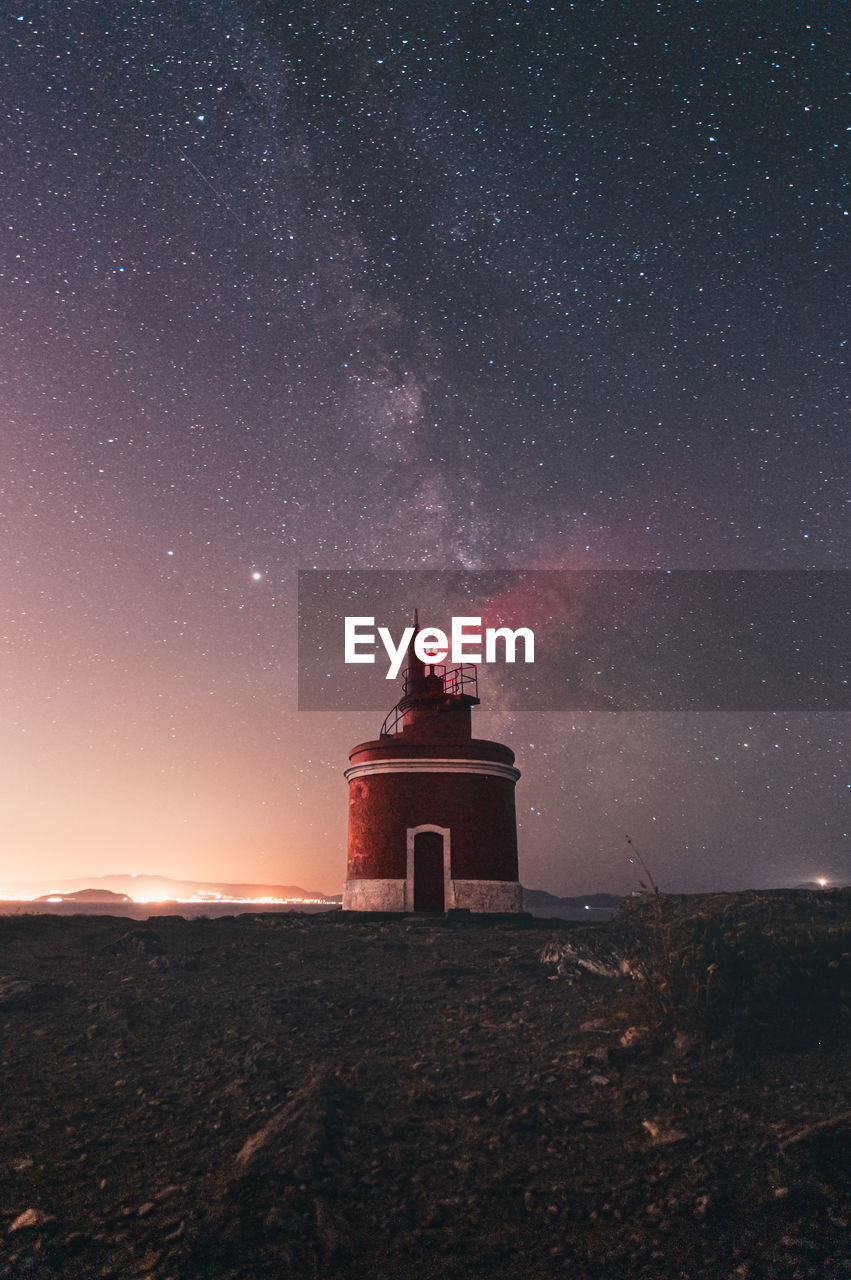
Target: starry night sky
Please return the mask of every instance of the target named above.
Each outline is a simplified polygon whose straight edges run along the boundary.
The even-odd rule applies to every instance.
[[[0,537],[2,544],[1,871],[3,881],[128,871],[289,884],[340,893],[345,875],[347,749],[377,733],[380,715],[297,711],[297,569],[847,569],[848,383],[840,301],[847,291],[847,16],[840,5],[481,0],[411,6],[168,1],[41,3],[7,9],[2,30],[4,124],[0,276]],[[521,880],[558,893],[634,889],[640,875],[627,859],[629,833],[663,890],[690,891],[849,878],[847,716],[834,713],[544,713],[482,705],[474,732],[510,743],[518,756]]]

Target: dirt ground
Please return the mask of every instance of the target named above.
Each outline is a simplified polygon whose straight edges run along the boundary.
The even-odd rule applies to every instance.
[[[851,1275],[849,1155],[851,1148],[851,1056],[840,1038],[792,1050],[772,1043],[741,1052],[721,1043],[706,1046],[644,1026],[631,978],[619,974],[612,926],[578,927],[526,918],[475,922],[458,918],[353,918],[339,913],[266,915],[206,920],[23,916],[0,918],[2,1133],[0,1149],[0,1277],[73,1280],[315,1278],[319,1280],[521,1280],[556,1276],[579,1280],[847,1280]]]

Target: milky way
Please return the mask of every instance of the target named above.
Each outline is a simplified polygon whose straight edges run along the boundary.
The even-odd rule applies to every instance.
[[[348,4],[178,3],[21,5],[3,18],[4,127],[0,317],[2,412],[2,878],[129,871],[291,883],[338,892],[345,874],[346,750],[378,729],[374,716],[296,711],[296,572],[300,569],[846,569],[847,380],[839,301],[847,289],[847,25],[840,6],[518,2],[379,6],[369,15]],[[477,733],[509,741],[518,755],[521,879],[562,893],[635,887],[624,833],[631,835],[663,888],[689,890],[848,877],[846,716],[826,713],[533,713],[498,697],[477,712]]]

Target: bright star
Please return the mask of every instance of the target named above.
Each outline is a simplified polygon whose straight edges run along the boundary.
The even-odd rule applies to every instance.
[[[258,581],[262,580],[263,574],[259,571],[253,571],[251,576],[254,581]]]

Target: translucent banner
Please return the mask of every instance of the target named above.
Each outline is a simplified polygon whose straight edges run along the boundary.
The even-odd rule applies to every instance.
[[[299,710],[385,711],[401,697],[401,675],[416,608],[423,633],[420,649],[444,665],[477,664],[480,700],[516,709],[598,711],[806,710],[835,711],[851,709],[851,675],[848,662],[851,571],[418,571],[306,571],[299,573]]]

